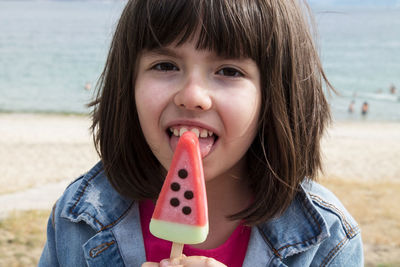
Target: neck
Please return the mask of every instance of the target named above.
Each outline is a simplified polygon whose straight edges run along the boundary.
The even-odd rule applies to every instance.
[[[211,181],[206,184],[207,191],[207,195],[209,211],[209,215],[210,219],[216,218],[225,218],[228,216],[238,212],[242,210],[248,206],[250,199],[250,191],[247,184],[245,180],[237,178],[231,177],[222,177]]]
[[[244,174],[236,175],[232,175],[230,171],[230,174],[214,178],[206,183],[209,218],[209,234],[205,242],[194,246],[194,247],[205,249],[210,249],[215,248],[223,244],[229,237],[240,223],[240,220],[229,220],[227,216],[234,214],[246,208],[249,204],[251,200],[251,194],[246,181]]]

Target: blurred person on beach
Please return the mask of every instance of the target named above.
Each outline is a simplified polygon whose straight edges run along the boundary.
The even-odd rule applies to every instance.
[[[368,102],[364,102],[361,108],[361,113],[364,118],[368,113],[369,109],[369,105]]]
[[[88,91],[91,90],[92,86],[90,82],[87,82],[84,87],[84,89]]]
[[[352,114],[354,112],[354,108],[355,102],[356,101],[352,100],[349,105],[348,109],[348,113]]]
[[[322,167],[320,142],[331,117],[323,86],[333,89],[326,77],[313,41],[308,22],[312,19],[308,6],[304,2],[275,0],[232,1],[168,0],[132,0],[127,2],[116,29],[104,70],[100,79],[97,97],[90,105],[94,107],[92,129],[95,143],[101,161],[71,184],[55,204],[48,221],[47,240],[38,266],[242,266],[363,266],[363,249],[360,228],[339,200],[327,189],[314,180]],[[170,259],[171,242],[157,238],[149,233],[149,223],[166,174],[170,166],[179,137],[187,130],[195,132],[199,137],[207,193],[210,231],[204,243],[190,245],[184,244],[182,256]]]
[[[393,84],[392,83],[389,90],[391,94],[396,94],[397,91],[395,85]]]

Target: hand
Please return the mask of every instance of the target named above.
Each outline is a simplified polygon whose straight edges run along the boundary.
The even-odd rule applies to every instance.
[[[142,267],[227,267],[227,266],[220,262],[212,258],[210,258],[202,256],[191,256],[187,257],[184,255],[180,256],[182,257],[170,259],[165,259],[160,262],[161,263],[147,262],[143,263]]]

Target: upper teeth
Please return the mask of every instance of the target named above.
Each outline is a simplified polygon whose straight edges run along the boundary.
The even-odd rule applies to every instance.
[[[179,137],[182,136],[183,133],[190,130],[191,132],[195,133],[197,137],[206,138],[209,136],[212,136],[214,133],[205,129],[194,127],[189,129],[188,127],[182,127],[178,128],[174,127],[171,127],[170,130],[174,135]]]

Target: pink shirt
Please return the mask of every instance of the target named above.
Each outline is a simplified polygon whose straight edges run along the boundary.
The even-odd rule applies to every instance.
[[[193,247],[189,245],[184,245],[183,253],[187,256],[199,255],[213,258],[221,262],[230,267],[241,267],[243,263],[246,253],[251,231],[250,227],[240,224],[225,243],[216,248],[207,250],[199,249]],[[172,242],[160,239],[152,235],[149,230],[149,225],[155,206],[151,200],[147,200],[140,203],[139,207],[140,211],[141,226],[142,230],[147,261],[155,262],[159,262],[163,259],[169,258]]]

